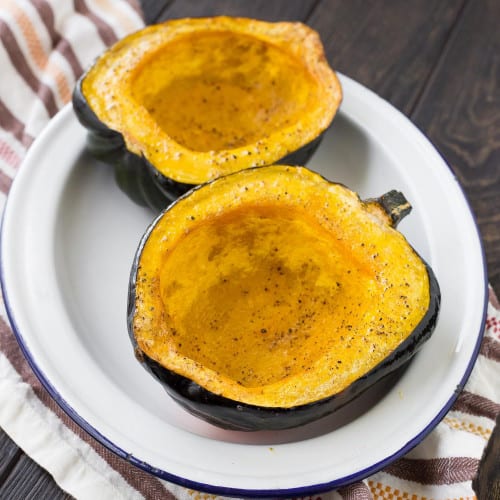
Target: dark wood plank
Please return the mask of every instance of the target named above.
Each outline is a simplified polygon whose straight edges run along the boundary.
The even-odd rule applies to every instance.
[[[2,484],[10,473],[19,459],[23,453],[21,449],[12,441],[8,435],[0,428],[0,484]]]
[[[463,4],[463,0],[428,0],[424,3],[419,0],[379,0],[375,1],[357,0],[328,0],[319,4],[308,21],[309,25],[318,31],[323,41],[329,62],[336,70],[349,76],[373,90],[407,114],[411,112],[440,55]]]
[[[448,161],[468,196],[482,234],[488,263],[489,279],[496,292],[500,293],[500,76],[500,3],[496,0],[470,0],[448,46],[412,117],[417,124],[430,138]]]
[[[141,0],[141,5],[143,12],[146,25],[147,24],[153,24],[160,16],[166,7],[171,4],[173,0]]]
[[[231,15],[255,17],[270,20],[302,20],[316,28],[323,38],[330,61],[335,68],[373,89],[415,120],[427,133],[449,160],[470,199],[482,231],[488,258],[490,281],[500,294],[500,219],[500,203],[498,135],[499,97],[498,89],[499,51],[496,21],[500,15],[498,1],[428,0],[424,3],[419,0],[380,0],[376,2],[364,0],[325,0],[321,3],[314,0],[258,0],[251,2],[228,0],[141,0],[147,24],[168,18],[213,15]],[[26,456],[4,433],[0,431],[0,498],[71,498],[56,486],[51,477]],[[500,439],[496,430],[497,438],[490,441],[480,473],[474,484],[480,498],[497,498],[494,488],[498,483],[498,452]]]
[[[187,17],[197,17],[223,15],[247,17],[272,21],[301,21],[306,19],[317,3],[317,0],[254,0],[250,1],[216,0],[205,1],[195,0],[176,0],[164,10],[159,19],[164,20],[172,18]]]
[[[500,413],[496,420],[496,425],[486,448],[480,464],[478,474],[474,479],[472,483],[473,488],[479,500],[496,500],[500,499]]]
[[[71,500],[73,497],[62,491],[51,476],[28,457],[23,454],[19,459],[14,467],[0,488],[0,499],[11,499],[36,500],[40,499],[63,500]]]

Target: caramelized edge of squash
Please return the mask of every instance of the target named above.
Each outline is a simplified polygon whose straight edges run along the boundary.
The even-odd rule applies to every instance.
[[[252,166],[270,164],[312,141],[328,127],[336,113],[342,97],[341,87],[336,75],[326,60],[322,44],[317,33],[302,23],[271,23],[244,18],[215,17],[174,20],[148,27],[124,38],[103,54],[89,70],[82,81],[82,94],[97,117],[111,129],[122,134],[128,150],[145,158],[165,176],[179,182],[198,184],[225,174]],[[266,117],[261,118],[259,129],[266,130],[262,136],[254,131],[249,143],[236,140],[234,146],[221,149],[210,148],[209,141],[203,139],[204,151],[197,151],[180,143],[166,132],[148,109],[145,95],[148,91],[147,67],[165,51],[172,53],[176,43],[189,47],[189,40],[218,34],[254,40],[258,47],[268,47],[270,51],[281,55],[291,68],[297,68],[299,86],[296,97],[303,101],[301,109],[290,114],[290,124],[283,117],[291,103],[275,103],[282,108],[270,120],[283,120],[275,130],[266,123]],[[227,136],[231,128],[229,114],[232,106],[241,105],[241,92],[233,96],[238,102],[228,103],[223,127]],[[244,110],[242,106],[237,113],[242,115],[240,122],[244,123],[244,116],[258,115],[263,109]],[[133,92],[138,80],[142,80],[142,90]],[[294,95],[294,83],[287,93]],[[223,58],[229,59],[230,53],[222,53]],[[226,44],[222,51],[235,44]],[[267,107],[273,107],[271,97]],[[231,67],[226,70],[231,76]],[[209,127],[206,119],[203,126]],[[186,133],[179,131],[178,137]]]
[[[391,226],[391,221],[374,209],[373,201],[365,203],[352,191],[341,185],[332,183],[302,167],[274,166],[247,170],[219,179],[193,191],[166,210],[150,228],[141,246],[135,278],[135,303],[133,331],[139,349],[166,368],[194,381],[211,392],[235,401],[258,406],[288,408],[317,401],[341,392],[385,359],[410,335],[427,312],[430,301],[427,267],[402,235]],[[296,231],[290,239],[275,233],[285,220],[285,229]],[[226,252],[210,263],[207,255]],[[242,232],[231,235],[245,217]],[[269,226],[259,229],[258,217]],[[299,244],[302,235],[307,241],[306,245]],[[283,246],[274,253],[274,243]],[[252,326],[251,315],[259,320]],[[305,327],[301,331],[300,322],[305,320]]]

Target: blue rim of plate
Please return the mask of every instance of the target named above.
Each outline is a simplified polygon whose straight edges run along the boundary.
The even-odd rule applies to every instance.
[[[0,284],[10,325],[22,352],[31,368],[48,393],[66,414],[87,433],[112,452],[136,467],[155,476],[183,487],[218,495],[260,498],[302,496],[321,493],[340,488],[361,480],[379,471],[408,452],[423,440],[445,416],[463,389],[472,371],[478,356],[484,333],[489,298],[486,258],[483,244],[476,219],[463,188],[458,181],[456,181],[473,222],[482,260],[484,296],[480,328],[472,354],[462,377],[451,397],[424,429],[391,455],[372,465],[349,475],[329,481],[312,485],[280,489],[244,489],[203,483],[181,477],[155,467],[135,457],[115,444],[79,415],[61,395],[38,366],[33,356],[27,347],[16,321],[10,302],[4,279],[4,268],[2,256],[4,235],[3,230],[5,215],[8,211],[9,201],[8,197],[3,211],[0,230]],[[383,101],[405,120],[413,126],[416,132],[425,139],[439,156],[454,178],[457,179],[451,168],[435,146],[414,123],[396,108],[369,89],[362,88]],[[355,85],[361,85],[348,77],[338,74]]]

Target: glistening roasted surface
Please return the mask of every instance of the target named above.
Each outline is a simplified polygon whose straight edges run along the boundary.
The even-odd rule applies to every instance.
[[[388,357],[415,329],[430,307],[430,286],[426,266],[398,231],[392,228],[387,217],[379,218],[373,202],[365,204],[350,189],[329,182],[304,168],[273,166],[234,174],[197,190],[171,207],[155,224],[138,255],[133,332],[141,350],[166,368],[193,380],[213,393],[248,404],[276,407],[290,407],[310,403],[339,393]]]
[[[75,108],[80,119],[90,130],[98,134],[106,127],[121,134],[127,152],[144,158],[161,175],[178,183],[197,184],[247,167],[270,164],[314,142],[330,124],[341,101],[341,89],[336,76],[326,61],[321,42],[316,32],[302,23],[268,23],[253,19],[222,17],[173,21],[146,28],[120,41],[100,57],[83,78],[74,95]]]
[[[291,126],[300,121],[314,106],[316,83],[301,64],[280,48],[250,36],[231,33],[204,33],[184,37],[177,42],[170,44],[156,56],[142,66],[132,84],[132,94],[138,103],[144,105],[161,129],[186,149],[197,151],[212,151],[234,149],[253,143],[279,129]]]
[[[230,0],[141,0],[148,23],[175,17],[215,15],[219,14],[238,15],[274,20],[301,20],[318,29],[325,43],[328,57],[340,71],[360,81],[391,101],[399,109],[408,114],[418,105],[417,121],[425,133],[431,131],[433,142],[447,154],[446,144],[453,144],[438,130],[453,110],[454,127],[462,139],[459,154],[454,155],[452,167],[470,199],[484,238],[490,281],[498,294],[500,290],[500,233],[498,229],[500,186],[498,175],[498,143],[486,127],[471,127],[472,121],[484,124],[491,112],[498,108],[481,88],[498,88],[496,53],[500,38],[500,32],[495,21],[500,15],[500,3],[495,0],[482,1],[438,0],[397,2],[385,0],[369,3],[363,0],[272,0],[255,0],[251,2],[236,2]],[[1,478],[6,491],[14,498],[68,498],[45,471],[31,461],[30,468],[11,466]],[[486,466],[492,475],[482,474],[477,485],[484,498],[494,498],[493,482],[498,480],[498,454],[500,435],[500,424],[493,444]],[[2,431],[3,438],[0,448],[0,464],[15,464],[20,454],[11,453],[13,445]],[[345,488],[340,493],[346,498],[355,491],[370,497],[369,487],[356,482],[353,488]],[[44,2],[34,2],[35,9],[42,11],[41,16],[50,26],[51,12],[45,15]],[[469,152],[482,150],[479,161],[472,162]],[[63,43],[60,48],[72,49],[70,45]],[[9,117],[0,112],[0,120]],[[469,108],[474,109],[473,120]]]

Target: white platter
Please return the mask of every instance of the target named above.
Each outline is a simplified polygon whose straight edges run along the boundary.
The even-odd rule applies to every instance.
[[[437,424],[452,404],[471,371],[482,335],[487,294],[484,256],[474,219],[456,179],[428,140],[397,110],[358,83],[342,76],[344,99],[340,113],[308,166],[333,180],[342,182],[365,197],[376,197],[393,188],[403,191],[415,209],[398,227],[434,270],[441,286],[442,308],[435,333],[400,378],[384,382],[358,402],[314,424],[291,431],[247,433],[220,430],[191,416],[178,407],[135,360],[126,330],[127,285],[133,256],[140,238],[153,217],[152,212],[134,205],[115,185],[111,168],[93,161],[85,151],[86,133],[68,106],[57,115],[33,145],[11,189],[4,214],[1,238],[1,275],[8,313],[20,344],[35,372],[61,407],[92,436],[135,465],[173,482],[205,491],[235,496],[298,496],[328,490],[368,476],[412,448]]]

